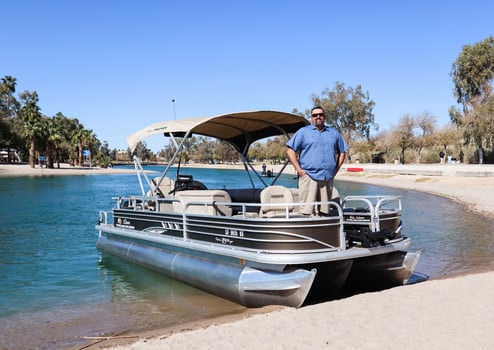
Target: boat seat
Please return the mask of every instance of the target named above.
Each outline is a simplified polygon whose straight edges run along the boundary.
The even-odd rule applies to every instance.
[[[155,189],[157,189],[157,194],[161,197],[170,197],[170,192],[174,189],[175,185],[175,181],[172,179],[168,177],[164,177],[160,184],[159,182],[161,178],[162,177],[156,177],[152,179],[152,181],[155,186],[159,183],[159,186]]]
[[[253,188],[244,188],[240,189],[228,189],[226,190],[229,194],[232,199],[233,202],[248,203],[259,203],[260,201],[260,193],[263,189]]]
[[[180,200],[173,202],[173,206],[174,212],[183,213],[185,207],[185,213],[196,214],[211,215],[228,216],[232,216],[232,209],[230,206],[223,204],[215,204],[218,202],[231,203],[230,195],[225,190],[187,190],[183,191],[175,192],[175,198]],[[190,202],[198,202],[192,204],[186,205]]]
[[[341,200],[339,192],[337,188],[333,187],[332,197],[331,201],[335,202],[339,205],[341,205]],[[299,203],[300,201],[299,188],[290,188],[291,193],[292,191],[293,201],[295,203]],[[293,211],[298,213],[300,211],[300,207],[299,205],[295,205]],[[336,213],[335,215],[337,215],[337,210],[336,212],[335,210],[332,214]]]
[[[293,198],[293,202],[295,203],[299,203],[300,201],[299,188],[290,188],[290,190],[292,194]],[[300,205],[295,205],[294,208],[294,212],[300,212]]]
[[[233,203],[237,203],[237,205],[232,205],[233,215],[249,213],[247,214],[249,215],[255,212],[256,216],[259,212],[260,194],[263,189],[255,188],[244,188],[240,189],[228,189],[226,190],[230,196]],[[256,205],[242,205],[240,204],[253,203]]]
[[[275,185],[273,186],[269,186],[261,191],[261,203],[260,216],[268,217],[279,216],[285,216],[287,213],[287,207],[289,213],[293,212],[295,206],[293,205],[294,200],[292,192],[288,187]],[[288,206],[286,205],[291,202]]]

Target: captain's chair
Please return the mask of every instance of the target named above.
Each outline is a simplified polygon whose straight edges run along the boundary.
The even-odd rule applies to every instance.
[[[168,177],[164,177],[159,185],[156,189],[157,194],[161,197],[170,197],[170,192],[174,189],[175,185],[175,181],[172,179]],[[160,179],[160,177],[156,177],[152,179],[154,185],[156,186]]]
[[[279,216],[283,216],[287,215],[287,209],[289,213],[293,212],[294,208],[294,199],[291,190],[288,188],[283,186],[279,186],[270,186],[262,190],[260,196],[261,203],[260,216],[268,217]],[[268,204],[270,205],[263,205]]]

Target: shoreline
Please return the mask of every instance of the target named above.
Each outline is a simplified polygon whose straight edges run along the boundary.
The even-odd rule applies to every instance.
[[[366,183],[374,185],[418,191],[442,196],[464,204],[468,207],[490,218],[494,218],[494,189],[494,164],[480,165],[452,164],[411,164],[407,165],[395,164],[351,164],[345,163],[335,179],[343,181]],[[28,164],[0,164],[0,178],[6,176],[48,176],[81,175],[134,174],[136,170],[117,167],[109,168],[101,168],[73,167],[67,164],[61,164],[61,169],[30,168]],[[244,169],[241,164],[190,164],[181,166],[183,170],[188,167],[201,168],[230,169]],[[275,164],[267,167],[276,174],[281,170],[282,165]],[[288,165],[283,173],[294,175],[296,174],[292,166]],[[256,164],[255,169],[261,170],[261,164]]]
[[[494,319],[494,314],[485,311],[494,308],[494,299],[490,296],[494,282],[494,272],[489,272],[448,279],[434,280],[408,286],[394,288],[379,292],[360,294],[352,297],[299,308],[282,308],[255,314],[246,315],[242,318],[212,320],[201,325],[190,325],[172,330],[140,334],[140,340],[121,343],[117,338],[99,347],[117,350],[207,349],[214,350],[223,348],[264,349],[380,349],[468,349],[491,349],[494,345],[494,338],[491,329]]]
[[[216,349],[220,347],[241,347],[249,349],[319,349],[323,347],[343,349],[393,349],[399,347],[410,349],[434,348],[441,349],[462,349],[468,347],[479,349],[491,349],[494,345],[494,337],[490,328],[494,321],[494,316],[485,311],[494,306],[494,299],[490,297],[494,284],[494,270],[472,274],[435,279],[413,285],[399,287],[377,292],[360,294],[351,297],[296,309],[276,306],[257,309],[248,309],[243,312],[173,326],[162,329],[152,329],[141,332],[127,332],[118,336],[89,341],[85,349],[150,350],[169,348]],[[338,174],[336,180],[365,183],[429,193],[441,196],[463,203],[469,208],[490,218],[494,218],[494,165],[425,165],[345,164]],[[121,169],[117,168],[106,169],[49,169],[61,175],[134,174],[134,169]],[[0,176],[32,176],[33,170],[40,173],[40,168],[30,169],[28,165],[17,165],[5,171],[10,165],[0,165]],[[237,165],[187,165],[191,167],[205,167],[233,169],[243,168]],[[280,171],[280,165],[267,166],[275,172]],[[289,164],[285,172],[289,174],[294,170]]]
[[[49,169],[38,165],[32,168],[27,164],[25,163],[17,164],[0,164],[0,177],[33,176],[56,176],[79,175],[95,175],[118,174],[131,174],[135,173],[135,169],[123,169],[118,167],[114,168],[84,167],[78,167],[72,166],[66,163],[61,163],[59,168]]]
[[[494,195],[494,165],[416,165],[404,166],[400,165],[383,167],[377,164],[362,165],[363,171],[347,171],[353,166],[347,165],[342,168],[336,177],[337,180],[372,184],[373,185],[417,191],[441,196],[463,204],[470,209],[490,218],[494,218],[494,203],[492,199]]]

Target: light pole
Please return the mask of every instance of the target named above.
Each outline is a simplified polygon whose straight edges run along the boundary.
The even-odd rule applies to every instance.
[[[173,107],[174,120],[176,120],[176,116],[175,105],[175,99],[172,99]]]
[[[404,166],[405,162],[405,135],[402,135],[402,163]]]

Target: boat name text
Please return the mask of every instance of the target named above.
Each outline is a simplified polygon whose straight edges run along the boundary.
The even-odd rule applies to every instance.
[[[229,229],[225,229],[225,235],[229,236],[238,237],[244,237],[244,231],[242,230]]]

